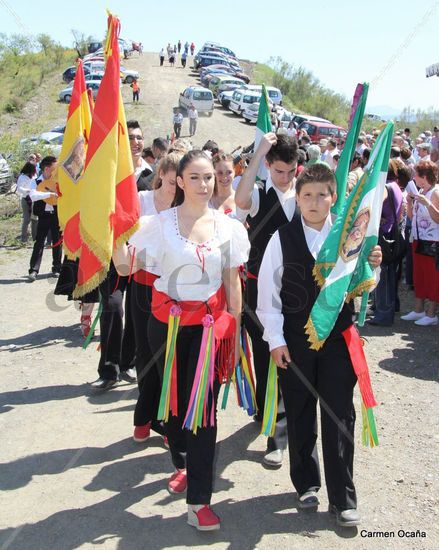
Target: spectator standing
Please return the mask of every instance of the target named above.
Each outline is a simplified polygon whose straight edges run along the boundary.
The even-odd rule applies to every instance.
[[[419,155],[419,160],[429,161],[430,159],[431,145],[428,143],[420,143],[417,147],[418,157]]]
[[[165,57],[165,51],[163,47],[160,51],[159,55],[160,61],[160,66],[163,66],[164,61]]]
[[[194,55],[195,45],[193,41],[190,46],[191,54],[192,57]]]
[[[179,40],[177,46],[178,50],[178,54],[180,54],[182,43],[181,45],[181,40]]]
[[[375,310],[373,318],[368,321],[368,324],[376,326],[389,326],[393,325],[395,312],[398,308],[397,285],[397,268],[401,258],[387,260],[384,255],[381,267],[380,279],[374,292]],[[380,236],[382,235],[389,240],[395,238],[394,224],[398,225],[398,231],[404,232],[403,223],[405,208],[404,201],[402,192],[397,182],[397,169],[398,161],[390,160],[380,225]]]
[[[21,198],[21,204],[23,215],[21,234],[21,242],[26,243],[28,239],[28,227],[31,223],[31,232],[32,240],[36,240],[37,224],[37,218],[32,217],[32,201],[29,195],[32,187],[32,183],[36,176],[36,166],[35,162],[28,161],[23,167],[17,180],[17,185],[16,192]]]
[[[189,51],[189,44],[186,40],[186,42],[184,46],[184,50],[187,55],[188,55]]]
[[[192,104],[188,112],[189,122],[189,132],[190,136],[191,136],[195,135],[197,126],[198,116],[198,112],[193,104]]]
[[[133,103],[137,102],[138,103],[139,101],[140,87],[136,79],[134,79],[130,86],[132,89],[133,99]]]
[[[408,196],[408,215],[412,218],[413,258],[413,271],[415,291],[415,309],[400,318],[405,321],[414,321],[416,325],[427,326],[438,324],[437,311],[437,306],[439,302],[439,277],[437,249],[439,241],[439,187],[438,182],[439,168],[431,161],[420,161],[415,167],[415,175],[414,179],[420,192],[411,192]],[[436,243],[436,256],[432,253],[433,243]],[[429,301],[425,312],[425,300]]]
[[[434,149],[439,149],[439,127],[435,126],[433,129],[433,135],[431,139],[431,147]]]
[[[175,63],[175,54],[174,50],[171,50],[171,53],[169,55],[169,62],[172,67],[174,67]]]
[[[51,180],[57,168],[57,159],[53,156],[45,156],[41,162],[41,177],[35,181],[31,180],[29,196],[34,204],[33,211],[38,217],[36,237],[30,263],[28,278],[30,282],[34,282],[38,275],[40,269],[46,238],[50,230],[53,239],[52,252],[52,276],[58,277],[61,267],[61,262],[62,252],[60,244],[60,233],[57,212],[57,206],[47,203],[45,199],[57,198],[57,193],[50,191],[37,191],[37,185],[46,180]]]
[[[180,110],[178,109],[177,109],[174,114],[173,119],[173,123],[175,138],[177,139],[180,137],[183,120],[183,116]]]
[[[183,68],[183,70],[186,66],[187,57],[187,53],[185,49],[181,55],[181,64]]]

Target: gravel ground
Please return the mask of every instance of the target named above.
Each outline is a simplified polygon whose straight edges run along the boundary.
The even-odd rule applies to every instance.
[[[264,469],[261,464],[266,440],[258,435],[258,427],[231,401],[226,411],[220,411],[215,492],[212,503],[223,521],[220,532],[200,534],[185,524],[185,499],[168,495],[165,481],[172,471],[171,461],[160,437],[154,436],[140,446],[132,441],[132,415],[137,392],[135,386],[123,383],[104,395],[93,392],[87,383],[95,379],[98,360],[97,336],[84,352],[79,327],[79,313],[73,304],[53,295],[54,280],[45,275],[50,271],[49,252],[45,252],[40,278],[32,285],[25,281],[31,249],[9,250],[0,248],[0,298],[4,308],[0,346],[3,387],[0,396],[1,455],[0,460],[0,549],[62,549],[87,548],[121,549],[206,548],[243,550],[281,546],[288,549],[399,548],[439,548],[438,517],[438,384],[439,327],[422,328],[397,320],[392,328],[369,327],[361,330],[368,340],[366,351],[379,408],[375,411],[381,445],[372,450],[361,447],[359,425],[356,434],[355,476],[362,520],[361,528],[344,531],[337,528],[328,513],[325,487],[320,493],[321,505],[317,513],[299,513],[288,473],[288,458],[277,472]],[[186,83],[195,81],[189,70],[158,67],[158,57],[146,54],[126,64],[141,70],[141,105],[132,106],[126,89],[127,118],[138,117],[147,136],[166,135],[171,124],[172,109]],[[254,130],[218,108],[211,119],[200,119],[196,145],[211,137],[228,149],[251,142]],[[403,311],[409,309],[413,295],[401,290]]]

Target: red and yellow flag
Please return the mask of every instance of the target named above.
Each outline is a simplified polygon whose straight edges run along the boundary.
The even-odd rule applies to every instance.
[[[125,114],[120,89],[120,64],[118,38],[120,27],[118,18],[110,14],[108,18],[108,32],[106,46],[107,63],[94,108],[90,137],[85,164],[80,201],[80,232],[82,243],[78,273],[78,282],[73,297],[78,298],[95,288],[105,279],[109,268],[114,244],[126,241],[138,228],[139,203],[126,126]]]
[[[66,125],[63,143],[58,165],[58,185],[59,189],[58,214],[60,226],[63,231],[65,253],[69,258],[73,259],[79,256],[81,241],[79,230],[80,195],[83,184],[82,177],[85,162],[87,146],[89,142],[91,125],[91,111],[86,86],[82,60],[78,60]]]

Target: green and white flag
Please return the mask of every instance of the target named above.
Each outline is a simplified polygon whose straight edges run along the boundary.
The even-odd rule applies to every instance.
[[[255,152],[263,136],[267,133],[272,131],[272,127],[270,113],[268,96],[265,85],[264,83],[262,86],[262,94],[259,105],[254,147]],[[268,176],[268,170],[263,159],[260,164],[257,175],[256,181],[262,180],[266,180]]]
[[[389,122],[379,135],[371,154],[363,175],[348,197],[342,210],[336,219],[318,255],[314,269],[314,276],[321,289],[313,308],[305,328],[311,348],[316,350],[320,349],[331,332],[345,301],[350,301],[353,297],[363,294],[362,310],[364,314],[368,293],[375,283],[373,271],[368,262],[368,257],[372,248],[377,244],[380,221],[393,132],[393,123]]]
[[[339,215],[346,200],[346,194],[347,180],[353,156],[355,152],[364,114],[367,98],[369,86],[367,83],[357,85],[353,99],[346,141],[339,160],[335,174],[337,182],[337,200],[331,210],[333,214]]]

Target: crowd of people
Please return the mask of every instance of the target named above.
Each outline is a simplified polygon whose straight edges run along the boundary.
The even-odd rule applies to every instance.
[[[175,471],[166,484],[171,494],[187,493],[188,523],[200,530],[218,530],[221,521],[210,506],[213,489],[217,401],[220,388],[239,360],[243,327],[251,342],[256,383],[256,422],[261,422],[265,404],[269,361],[278,366],[279,387],[274,433],[268,439],[263,461],[267,467],[280,468],[287,446],[290,454],[290,474],[300,509],[318,509],[321,483],[315,431],[318,397],[326,404],[320,409],[325,476],[330,508],[340,526],[351,527],[360,523],[353,473],[355,411],[352,402],[356,377],[342,332],[354,324],[353,303],[344,304],[330,337],[318,352],[310,349],[304,327],[319,290],[312,274],[315,260],[334,222],[330,210],[336,199],[335,172],[344,143],[331,138],[314,145],[306,133],[277,131],[265,134],[254,152],[252,146],[229,153],[211,139],[200,149],[194,149],[189,139],[180,137],[181,121],[174,116],[174,141],[157,138],[147,147],[139,124],[132,119],[127,125],[140,205],[140,227],[127,244],[115,249],[107,277],[97,291],[83,298],[81,325],[86,335],[90,330],[92,304],[101,301],[99,378],[91,385],[98,391],[107,391],[121,379],[138,383],[139,393],[134,415],[134,441],[145,442],[153,429],[165,438]],[[424,327],[438,324],[439,280],[439,185],[438,181],[439,131],[437,127],[412,141],[409,129],[396,132],[391,154],[382,215],[379,245],[371,250],[368,263],[377,271],[378,282],[370,307],[370,324],[389,327],[399,309],[398,284],[402,278],[414,291],[414,309],[400,318]],[[18,187],[23,207],[23,240],[30,220],[29,203],[38,219],[29,270],[29,281],[37,279],[48,231],[52,234],[52,273],[59,278],[56,293],[71,296],[75,280],[75,262],[62,262],[56,206],[43,202],[56,198],[56,191],[41,189],[34,177],[49,181],[57,165],[54,156],[41,159],[38,171],[32,158],[24,165]],[[379,130],[360,134],[348,179],[347,194],[361,177]],[[203,379],[203,364],[210,367],[201,424],[194,427],[197,388]],[[267,180],[257,180],[261,164],[266,164]]]
[[[189,55],[194,56],[195,48],[194,42],[189,43],[187,40],[184,45],[182,43],[180,39],[177,44],[171,45],[171,43],[168,43],[166,48],[161,48],[159,55],[160,66],[164,66],[164,64],[166,57],[170,66],[174,67],[178,56],[180,56],[180,60],[183,70],[186,66],[187,59]]]

